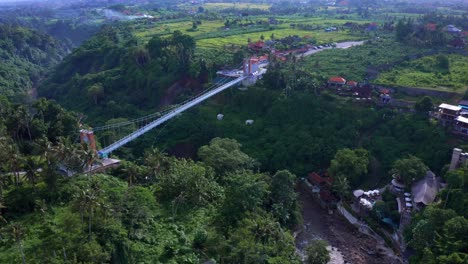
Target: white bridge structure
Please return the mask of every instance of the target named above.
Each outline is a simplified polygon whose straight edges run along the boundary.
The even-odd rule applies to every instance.
[[[223,75],[225,76],[220,83],[215,84],[200,94],[184,102],[162,112],[159,112],[132,120],[119,123],[94,128],[91,130],[80,130],[80,136],[81,140],[88,143],[94,148],[96,145],[94,135],[95,131],[109,130],[141,122],[150,122],[124,137],[105,147],[97,152],[99,157],[103,159],[108,159],[110,153],[116,150],[169,120],[175,117],[185,111],[199,104],[213,96],[235,85],[242,83],[246,86],[252,84],[266,72],[266,69],[258,67],[258,61],[254,59],[246,59],[241,70],[237,70],[236,75]]]

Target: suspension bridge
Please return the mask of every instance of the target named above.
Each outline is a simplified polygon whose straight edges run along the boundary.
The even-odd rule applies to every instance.
[[[266,69],[259,67],[258,60],[253,59],[249,59],[243,62],[241,70],[230,71],[230,73],[217,73],[224,76],[210,87],[206,89],[201,93],[181,103],[159,112],[135,119],[114,124],[97,127],[90,130],[80,130],[80,136],[81,140],[91,145],[92,148],[96,148],[94,133],[101,131],[118,129],[122,127],[137,124],[144,124],[144,125],[127,135],[121,138],[100,150],[97,151],[99,158],[102,158],[102,166],[93,166],[87,171],[94,171],[100,168],[114,165],[118,160],[109,159],[109,154],[114,151],[145,134],[151,130],[157,127],[187,110],[199,104],[217,94],[229,88],[242,83],[246,85],[253,83],[265,73]]]

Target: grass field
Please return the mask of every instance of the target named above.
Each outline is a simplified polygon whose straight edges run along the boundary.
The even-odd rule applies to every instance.
[[[420,48],[409,47],[394,40],[394,36],[390,35],[373,41],[369,43],[349,49],[334,49],[321,52],[305,58],[301,65],[306,71],[322,75],[325,78],[338,75],[350,80],[361,81],[367,76],[367,67],[392,63],[401,60],[408,55],[417,54],[428,50]]]
[[[192,28],[192,21],[172,22],[163,23],[159,23],[150,28],[143,28],[138,30],[135,34],[138,37],[143,39],[148,40],[153,36],[157,35],[161,36],[168,35],[177,30],[189,35],[196,37],[198,35],[206,33],[218,31],[222,27],[224,26],[224,22],[220,20],[216,20],[214,21],[203,21],[201,25],[198,26],[197,31],[191,32],[193,31],[187,31]]]
[[[218,10],[231,8],[240,9],[256,9],[267,10],[272,6],[268,4],[263,4],[243,3],[207,3],[203,5],[204,8],[208,10]]]
[[[348,40],[358,40],[363,39],[363,36],[352,35],[347,30],[343,30],[334,32],[325,32],[321,29],[315,30],[304,30],[294,29],[289,26],[293,23],[300,24],[317,25],[321,27],[335,26],[339,26],[350,20],[314,18],[309,18],[289,16],[287,17],[277,17],[282,23],[272,26],[267,26],[263,25],[244,28],[235,28],[228,30],[224,30],[224,20],[204,21],[198,27],[196,31],[191,31],[192,25],[192,21],[182,21],[176,22],[158,23],[149,27],[145,26],[136,30],[135,35],[144,41],[148,41],[152,37],[157,35],[162,36],[168,35],[177,30],[179,30],[186,34],[193,36],[197,41],[197,46],[201,48],[221,48],[227,45],[246,45],[249,38],[253,41],[259,40],[262,34],[268,40],[273,33],[276,38],[282,38],[291,35],[296,35],[303,36],[307,35],[312,37],[320,43],[325,42],[336,42]],[[256,17],[255,20],[266,20],[266,17]],[[361,21],[352,21],[358,23],[366,23],[370,21],[363,20]]]
[[[274,34],[275,38],[281,38],[286,37],[290,35],[298,35],[302,37],[306,35],[310,36],[315,39],[320,43],[323,42],[338,42],[348,40],[357,40],[362,39],[362,37],[354,36],[345,31],[331,32],[324,32],[320,30],[312,31],[306,31],[290,29],[275,29],[261,32],[249,33],[219,38],[215,38],[203,39],[197,41],[197,46],[204,48],[219,48],[225,45],[247,45],[249,37],[253,41],[259,40],[262,34],[266,39],[270,38],[271,34]]]
[[[460,93],[464,93],[468,86],[468,57],[461,55],[452,54],[447,56],[449,60],[449,70],[443,69],[438,65],[437,56],[428,56],[410,62],[406,62],[390,71],[381,74],[375,82],[383,85],[404,86],[426,88]]]

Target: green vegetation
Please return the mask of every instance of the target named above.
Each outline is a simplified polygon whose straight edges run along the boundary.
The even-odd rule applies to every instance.
[[[400,64],[390,71],[382,73],[375,81],[375,83],[392,86],[404,86],[425,88],[462,93],[468,88],[468,78],[466,73],[468,70],[468,57],[461,55],[451,54],[453,55],[441,55],[424,57],[413,61],[407,61]]]
[[[468,242],[466,238],[468,235],[468,213],[466,203],[468,196],[468,174],[466,168],[462,167],[460,169],[446,173],[444,178],[449,185],[439,194],[440,202],[426,208],[413,219],[411,225],[406,228],[406,240],[410,246],[416,250],[416,255],[410,258],[410,263],[440,263],[444,264],[453,263],[466,263],[468,260]]]
[[[0,125],[0,158],[6,161],[0,168],[0,262],[9,263],[13,261],[27,263],[100,263],[112,261],[120,262],[193,263],[212,259],[225,263],[298,263],[292,235],[285,227],[294,227],[299,223],[297,199],[294,190],[296,176],[287,171],[280,171],[271,176],[267,173],[254,172],[250,170],[253,160],[240,150],[240,146],[236,141],[228,139],[215,139],[201,150],[202,162],[172,158],[154,149],[146,151],[143,159],[140,163],[125,162],[110,175],[96,175],[76,174],[72,177],[63,177],[56,169],[63,166],[78,173],[94,162],[95,154],[87,149],[85,144],[74,144],[59,135],[73,135],[77,128],[74,115],[63,110],[54,103],[41,99],[33,106],[38,114],[32,119],[27,118],[28,111],[22,105],[12,105],[2,97]],[[219,165],[218,160],[222,163],[222,167],[212,168],[209,164]]]
[[[353,150],[345,148],[338,151],[335,155],[334,159],[330,161],[330,166],[328,171],[339,183],[341,180],[337,178],[345,178],[351,182],[353,188],[355,188],[362,183],[362,177],[368,173],[369,155],[368,151],[364,149],[359,149]]]
[[[207,3],[203,5],[204,8],[208,10],[216,10],[232,8],[239,9],[256,9],[267,10],[272,6],[268,4],[244,3]]]
[[[396,160],[390,172],[392,174],[401,182],[409,186],[414,182],[420,179],[425,176],[428,169],[426,165],[418,158],[410,155],[408,158],[405,158]]]
[[[29,29],[5,24],[0,24],[0,56],[2,60],[0,64],[0,95],[12,96],[24,94],[29,90],[37,86],[40,80],[49,68],[59,63],[62,58],[66,53],[66,48],[60,43],[49,36]]]
[[[206,73],[207,69],[203,61],[193,62],[195,43],[191,37],[176,31],[169,38],[163,39],[155,37],[145,45],[138,45],[136,39],[128,32],[126,27],[113,27],[109,26],[103,28],[99,34],[88,41],[79,48],[74,50],[51,75],[39,89],[40,95],[59,99],[66,106],[90,114],[100,114],[104,120],[116,117],[128,116],[130,112],[134,116],[141,112],[137,110],[143,107],[153,108],[159,106],[168,87],[174,83],[184,78],[199,77]]]
[[[197,41],[197,47],[204,49],[218,49],[234,45],[239,46],[246,46],[248,38],[254,41],[260,40],[260,35],[269,36],[273,35],[277,38],[283,38],[292,35],[309,36],[316,40],[317,43],[326,43],[343,41],[348,40],[360,40],[367,37],[359,31],[341,27],[350,20],[292,17],[282,17],[274,16],[276,23],[270,24],[267,17],[261,17],[237,19],[248,26],[235,27],[226,23],[231,19],[221,20],[200,20],[201,24],[197,25],[196,30],[193,30],[193,22],[189,20],[172,22],[170,21],[158,23],[150,26],[144,25],[137,25],[134,35],[140,39],[147,40],[153,36],[165,36],[169,35],[174,31],[179,30],[194,37]],[[340,31],[328,32],[324,32],[323,29],[330,26],[340,27]],[[311,26],[311,28],[306,30],[300,30],[294,26],[298,24]],[[370,21],[363,21],[357,20],[355,24],[362,24]],[[233,21],[238,18],[232,18]]]
[[[353,99],[336,96],[322,87],[328,77],[340,75],[350,80],[362,81],[366,79],[384,85],[426,87],[462,93],[466,86],[467,59],[450,51],[446,44],[452,38],[441,30],[449,22],[466,29],[467,18],[458,10],[450,10],[450,15],[418,15],[426,8],[416,9],[404,2],[395,6],[367,1],[349,1],[349,6],[324,7],[316,3],[276,3],[271,5],[246,3],[173,4],[169,0],[142,6],[116,5],[112,9],[129,13],[143,12],[155,17],[122,22],[107,21],[98,34],[76,49],[53,70],[39,89],[39,93],[83,114],[70,113],[54,102],[41,99],[24,106],[7,97],[0,97],[0,161],[0,218],[0,263],[203,263],[211,260],[217,263],[300,263],[291,231],[302,224],[295,181],[312,171],[327,172],[333,177],[332,194],[347,201],[352,189],[378,188],[389,183],[392,173],[407,185],[423,176],[428,168],[442,176],[449,186],[440,192],[437,202],[418,213],[406,231],[407,242],[416,252],[412,263],[465,263],[467,259],[467,168],[445,173],[450,151],[459,142],[426,116],[438,98],[420,97],[412,114],[385,107],[354,104]],[[120,166],[100,175],[85,172],[101,162],[88,144],[76,142],[78,130],[92,125],[113,124],[160,110],[189,98],[208,86],[216,70],[238,64],[244,57],[252,55],[246,43],[260,40],[276,40],[293,35],[310,36],[295,43],[278,43],[277,49],[350,40],[367,40],[364,45],[347,49],[331,49],[304,58],[288,55],[285,62],[271,56],[268,71],[256,85],[243,92],[233,88],[196,107],[113,153],[121,162]],[[7,59],[0,66],[0,94],[11,96],[34,87],[48,69],[60,60],[65,50],[49,37],[21,28],[1,26],[0,53]],[[73,36],[77,41],[86,38],[86,23],[92,28],[103,22],[97,10],[82,9],[79,15],[83,22],[74,24],[47,13],[38,25],[62,37]],[[385,191],[366,221],[382,235],[379,225],[381,218],[399,219],[394,195]],[[306,249],[306,262],[326,263],[330,258],[325,241],[313,241]],[[98,149],[135,130],[137,123],[115,131],[96,131]],[[426,23],[437,23],[435,30],[425,28]],[[225,116],[221,121],[215,118],[220,112]]]
[[[333,76],[341,76],[349,80],[360,81],[368,77],[372,77],[371,73],[377,70],[382,66],[388,67],[395,63],[408,59],[410,55],[418,54],[429,51],[429,49],[410,47],[394,41],[393,36],[387,35],[368,41],[363,45],[347,49],[340,49],[326,50],[312,56],[305,58],[302,64],[305,70],[309,72],[319,74],[327,78]]]
[[[306,263],[311,264],[325,264],[329,262],[330,260],[329,252],[326,248],[328,245],[326,241],[320,240],[315,240],[310,243],[306,249],[307,254],[307,258]]]

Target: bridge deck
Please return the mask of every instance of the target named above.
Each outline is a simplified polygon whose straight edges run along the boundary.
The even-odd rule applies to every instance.
[[[101,158],[107,158],[108,154],[113,151],[130,142],[149,131],[163,123],[171,119],[186,110],[196,105],[217,94],[239,83],[249,76],[241,76],[217,88],[208,91],[204,93],[192,100],[174,109],[168,113],[161,117],[146,125],[114,143],[99,151],[98,153]]]

